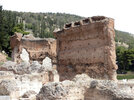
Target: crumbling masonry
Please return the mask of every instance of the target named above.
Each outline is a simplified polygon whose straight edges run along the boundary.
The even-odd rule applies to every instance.
[[[29,56],[29,60],[32,61],[37,61],[42,62],[45,57],[48,57],[52,59],[52,62],[53,64],[56,63],[56,40],[51,38],[46,38],[40,39],[42,38],[36,38],[32,36],[28,35],[30,36],[27,35],[22,37],[22,34],[18,33],[15,33],[10,39],[10,41],[11,47],[13,51],[12,52],[12,60],[16,62],[21,62],[20,54],[21,54],[23,49],[24,49],[28,52]]]
[[[102,16],[96,16],[94,17],[88,18],[81,21],[76,22],[67,24],[65,26],[62,30],[54,32],[55,37],[57,38],[57,56],[58,62],[57,67],[60,77],[60,79],[61,81],[67,79],[72,79],[78,74],[85,73],[89,75],[90,77],[100,79],[105,79],[116,80],[116,73],[117,67],[116,62],[115,45],[114,36],[115,38],[114,25],[114,21],[113,19]]]

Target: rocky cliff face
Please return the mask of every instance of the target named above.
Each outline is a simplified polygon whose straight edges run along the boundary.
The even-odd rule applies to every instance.
[[[114,39],[115,35],[114,28],[114,21],[113,19],[102,16],[95,16],[97,17],[92,17],[84,20],[68,24],[65,25],[64,29],[56,32],[54,32],[55,36],[57,39],[57,46],[58,66],[58,71],[60,75],[60,80],[71,79],[73,79],[75,75],[83,73],[89,74],[88,75],[93,78],[104,79],[116,80],[116,74],[117,66],[115,60],[116,62],[115,47],[115,43]]]
[[[32,61],[37,61],[42,62],[44,58],[48,56],[49,57],[51,58],[53,63],[57,62],[56,61],[56,40],[51,38],[46,39],[36,38],[32,37],[34,36],[26,36],[22,37],[22,35],[18,33],[14,33],[16,34],[12,36],[10,40],[12,51],[13,49],[12,56],[13,61],[17,62],[21,62],[22,59],[23,58],[19,55],[23,53],[23,49],[24,50],[29,54],[29,60]],[[27,57],[22,57],[25,58]]]

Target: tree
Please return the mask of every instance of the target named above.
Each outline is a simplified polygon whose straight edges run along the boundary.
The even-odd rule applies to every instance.
[[[0,50],[3,51],[1,50],[7,51],[7,49],[9,45],[8,46],[9,42],[8,44],[9,40],[9,35],[5,33],[7,32],[4,30],[8,27],[6,25],[5,27],[4,20],[5,22],[3,14],[2,6],[0,6]]]
[[[2,51],[3,50],[10,56],[11,55],[10,40],[10,36],[14,34],[12,31],[13,28],[15,24],[15,18],[16,16],[10,11],[4,11],[2,8],[2,6],[0,6],[0,50]]]
[[[21,33],[25,35],[29,34],[29,32],[25,32],[23,28],[23,24],[21,23],[22,24],[17,24],[17,25],[13,27],[12,31],[13,33],[17,32]]]
[[[133,70],[134,72],[134,48],[132,49],[127,49],[123,47],[117,47],[116,50],[117,59],[117,63],[119,68],[117,69],[120,71],[132,71]]]
[[[2,23],[3,18],[2,13],[2,6],[0,6],[0,50],[2,50],[2,36],[3,38],[2,32],[3,28]]]
[[[134,70],[134,65],[133,67],[134,63],[133,65],[134,59],[134,49],[129,49],[125,51],[124,54],[124,63],[126,67],[126,70]]]
[[[124,53],[126,50],[126,48],[121,46],[120,46],[116,48],[116,55],[117,57],[116,58],[118,66],[119,67],[118,70],[124,70],[124,72],[126,68],[124,67],[126,67],[124,63]]]
[[[9,42],[10,35],[9,37],[10,33],[10,28],[11,30],[10,26],[9,22],[10,23],[7,17],[6,15],[5,17],[5,13],[2,9],[2,5],[0,8],[0,13],[1,13],[0,15],[1,17],[0,16],[1,20],[0,24],[1,22],[0,28],[1,26],[0,30],[1,28],[0,33],[0,50],[2,51],[3,50],[8,54],[10,55],[11,53],[11,51],[9,43],[10,41]],[[8,16],[9,17],[11,17],[9,13]]]

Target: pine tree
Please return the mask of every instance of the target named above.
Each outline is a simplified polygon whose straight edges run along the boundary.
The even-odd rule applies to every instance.
[[[3,19],[2,10],[2,6],[0,6],[0,51],[2,51],[2,43],[3,33],[2,30],[3,32],[3,27],[2,23]]]
[[[8,12],[4,12],[4,9],[3,11],[2,6],[0,6],[0,51],[4,51],[3,50],[8,54],[10,55],[11,54],[10,43],[10,35],[12,35],[11,32],[12,28],[12,24],[11,19],[12,21],[11,12],[10,13]]]

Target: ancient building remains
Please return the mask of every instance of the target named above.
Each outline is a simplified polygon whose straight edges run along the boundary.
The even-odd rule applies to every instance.
[[[72,79],[74,78],[76,74],[86,73],[87,74],[91,77],[93,78],[104,79],[116,80],[116,73],[117,67],[116,62],[115,45],[114,36],[115,38],[114,25],[114,21],[112,18],[108,18],[103,16],[93,16],[95,17],[88,18],[81,21],[76,22],[67,24],[65,26],[62,30],[56,31],[55,30],[54,34],[57,39],[57,58],[58,60],[57,69],[59,73],[61,81],[67,79]]]
[[[22,59],[24,58],[24,60],[37,61],[42,62],[45,57],[47,57],[51,58],[53,63],[57,62],[56,61],[56,43],[55,39],[50,38],[46,39],[45,38],[41,39],[42,38],[36,38],[32,36],[28,35],[30,36],[23,36],[22,38],[22,34],[16,33],[11,37],[10,41],[12,42],[10,42],[12,50],[13,50],[12,53],[12,57],[13,61],[17,62],[21,62],[21,57]],[[24,56],[27,55],[26,57],[23,57],[23,52],[24,54]],[[27,57],[28,55],[30,57]],[[22,57],[21,55],[22,53]]]

